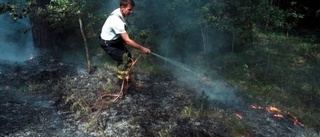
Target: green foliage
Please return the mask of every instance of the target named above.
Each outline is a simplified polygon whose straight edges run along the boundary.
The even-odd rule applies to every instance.
[[[184,117],[190,117],[188,118],[193,117],[199,117],[202,111],[203,113],[203,110],[193,108],[192,106],[185,106],[183,110],[182,109],[182,113],[181,116]]]
[[[266,105],[273,104],[277,106],[282,106],[283,109],[288,110],[298,117],[302,119],[306,126],[310,127],[319,128],[319,122],[314,122],[319,115],[317,106],[319,98],[320,88],[318,84],[320,75],[319,65],[316,60],[320,58],[313,58],[319,55],[313,50],[319,48],[318,44],[313,44],[313,42],[307,39],[297,38],[291,38],[279,33],[268,33],[270,34],[258,35],[258,42],[254,44],[255,46],[241,53],[228,56],[218,60],[229,60],[230,63],[220,63],[219,65],[223,66],[222,73],[225,74],[230,83],[237,85],[247,96],[250,100],[256,103]]]
[[[218,1],[214,3],[206,3],[206,4],[202,6],[201,10],[199,11],[201,14],[200,24],[207,26],[213,27],[215,29],[221,31],[227,31],[231,30],[232,26],[232,20],[228,14],[226,14],[227,3],[226,3],[222,1]]]
[[[159,1],[155,3],[148,1],[142,1],[138,4],[142,6],[136,9],[138,14],[134,14],[134,20],[138,20],[140,22],[134,24],[138,29],[147,29],[155,35],[155,37],[163,37],[163,35],[172,39],[171,41],[172,45],[170,50],[180,50],[182,45],[185,49],[188,45],[203,44],[203,52],[207,49],[218,47],[218,43],[222,43],[227,46],[232,44],[232,50],[234,49],[240,51],[251,45],[247,43],[250,43],[256,38],[254,33],[260,30],[284,30],[288,32],[296,25],[297,21],[303,17],[295,8],[295,4],[294,4],[284,10],[268,0],[254,1],[248,1],[244,0],[236,1],[229,1],[219,0],[215,1],[207,0],[203,1],[195,0],[178,0],[170,1]],[[198,43],[191,43],[187,37],[193,34],[202,34],[191,37]],[[163,45],[152,45],[154,49],[163,49]],[[224,35],[224,40],[214,37],[214,35]],[[147,12],[151,10],[160,12]],[[157,41],[156,38],[151,41]],[[146,22],[140,21],[142,20],[146,20]],[[212,41],[207,41],[209,39]]]
[[[250,127],[244,121],[240,119],[238,119],[233,115],[231,115],[226,112],[222,109],[219,109],[217,108],[213,110],[209,110],[202,107],[198,108],[196,108],[192,106],[185,106],[183,110],[182,109],[181,117],[184,118],[192,118],[205,117],[215,119],[215,120],[220,122],[227,126],[230,131],[230,135],[233,136],[245,136],[249,135],[250,131]]]
[[[103,4],[101,4],[98,6],[93,6],[102,1],[95,1],[95,2],[84,0],[50,0],[50,2],[43,7],[36,7],[34,6],[38,6],[36,0],[29,0],[26,4],[31,10],[33,14],[32,15],[42,19],[43,21],[48,23],[52,31],[53,29],[55,33],[58,33],[71,32],[79,29],[79,25],[78,20],[79,18],[83,18],[84,24],[84,28],[86,32],[86,33],[90,33],[89,37],[90,37],[94,36],[92,28],[91,24],[92,25],[93,25],[95,21],[93,20],[98,20],[97,17],[93,16],[94,13],[99,10],[95,7],[99,7]]]
[[[31,92],[34,92],[36,93],[44,91],[45,87],[46,87],[48,86],[42,83],[31,82],[27,82],[25,86],[24,84],[21,88],[17,89],[20,91],[33,93]]]
[[[252,127],[248,126],[245,122],[246,121],[240,120],[242,119],[230,118],[232,119],[224,123],[226,124],[231,127],[232,127],[232,129],[230,135],[233,136],[250,136],[251,130]]]
[[[55,28],[53,29],[58,32],[63,32],[65,31],[73,28],[77,22],[85,3],[84,4],[85,1],[62,0],[61,0],[51,0],[50,4],[46,5],[46,8],[44,13],[43,13],[46,17],[47,20],[50,25],[51,28]]]
[[[177,50],[183,57],[182,49],[187,49],[188,46],[195,49],[189,51],[197,51],[201,44],[205,45],[205,39],[217,40],[205,46],[218,47],[218,36],[208,32],[218,32],[227,38],[219,41],[223,45],[228,46],[232,44],[238,45],[239,50],[244,52],[228,54],[222,57],[217,58],[222,74],[225,74],[230,82],[235,84],[242,88],[247,93],[249,98],[259,100],[266,103],[282,104],[284,106],[293,106],[292,110],[299,109],[302,111],[296,113],[300,114],[312,126],[319,127],[318,123],[311,123],[319,113],[319,109],[314,109],[318,102],[319,96],[319,74],[320,47],[317,43],[317,36],[312,36],[306,39],[294,39],[275,33],[266,35],[259,32],[262,31],[284,30],[289,31],[295,27],[298,21],[304,17],[296,7],[299,4],[293,1],[290,7],[284,9],[267,0],[254,1],[240,0],[236,1],[224,0],[206,0],[202,1],[198,0],[165,0],[156,2],[148,0],[141,0],[134,11],[133,18],[130,18],[133,23],[130,29],[135,39],[156,51],[163,48],[161,41],[166,37],[170,43],[166,45],[172,51]],[[83,17],[86,24],[92,24],[104,21],[106,17],[101,15],[106,11],[101,11],[103,1],[71,0],[52,0],[43,8],[33,7],[39,17],[44,18],[49,23],[51,28],[56,32],[60,33],[78,30],[78,18]],[[78,97],[71,95],[67,99],[71,105],[71,109],[77,113],[85,113],[88,109],[88,103]],[[197,117],[207,115],[206,111],[204,106],[196,107],[191,105],[185,107],[180,114],[185,117]],[[25,14],[15,13],[24,9],[14,5],[0,4],[0,10],[2,14],[5,8],[16,18],[24,17]],[[154,60],[148,59],[145,64],[141,64],[144,70],[157,71],[152,65]],[[110,83],[100,88],[101,92],[110,90]],[[233,125],[238,125],[240,129],[247,129],[241,122],[236,121]],[[32,85],[29,90],[37,89],[43,85]],[[160,136],[165,136],[171,130],[163,130]],[[189,52],[188,56],[198,55],[198,52]],[[151,72],[151,74],[160,77],[165,77],[166,73],[156,75]],[[30,0],[26,5],[30,6],[33,1]],[[199,34],[205,29],[208,33]],[[233,44],[231,38],[235,38],[234,42]],[[100,23],[97,28],[102,28]],[[151,11],[161,11],[159,12],[149,12]],[[187,39],[192,36],[192,40]],[[320,13],[318,9],[317,16]]]
[[[173,129],[171,125],[169,125],[169,127],[158,132],[159,136],[160,137],[171,137],[172,135]]]
[[[265,0],[261,0],[263,1],[259,1],[259,3],[252,8],[250,12],[252,12],[254,13],[249,15],[251,15],[250,18],[256,25],[258,25],[265,30],[267,30],[277,28],[282,28],[284,27],[285,19],[285,11],[284,11],[273,5],[269,1]]]
[[[174,36],[182,36],[175,39],[183,39],[183,36],[189,33],[200,33],[193,31],[204,29],[212,31],[219,31],[227,34],[231,38],[233,37],[237,39],[231,42],[240,45],[252,41],[252,32],[256,28],[266,30],[283,29],[290,31],[303,16],[296,8],[297,2],[292,2],[290,6],[293,8],[281,9],[273,3],[267,0],[255,1],[248,1],[244,0],[236,1],[229,1],[219,0],[215,1],[209,0],[202,1],[198,0],[175,0],[171,1],[167,0],[154,2],[143,0],[137,4],[142,7],[135,9],[135,12],[140,14],[135,14],[134,20],[139,20],[139,24],[141,24],[141,28],[151,28],[150,31],[155,32],[171,34]],[[35,14],[46,19],[53,30],[60,33],[73,31],[79,28],[74,26],[76,26],[79,16],[84,17],[85,24],[94,25],[95,22],[102,22],[105,18],[100,15],[103,4],[96,4],[99,3],[106,3],[103,1],[71,0],[52,0],[43,8],[31,7]],[[25,16],[28,10],[23,14],[17,14],[12,11],[14,18],[19,18]],[[28,0],[26,5],[29,6],[38,1],[33,0]],[[160,11],[162,12],[149,12],[151,10]],[[224,41],[230,44],[231,40]],[[145,23],[141,23],[141,20],[145,20]],[[200,34],[199,37],[194,39],[201,39]],[[4,5],[0,6],[3,10]],[[13,10],[17,8],[9,8]],[[165,22],[159,21],[164,20]],[[138,25],[137,23],[133,25]]]
[[[3,14],[8,13],[12,16],[13,20],[21,19],[26,17],[28,15],[29,11],[29,10],[26,4],[19,2],[12,1],[12,3],[0,3],[0,14]]]
[[[194,101],[195,103],[185,106],[182,110],[180,116],[184,118],[205,117],[211,117],[211,111],[208,109],[209,103],[208,97],[203,91],[202,94],[194,97],[195,101]]]

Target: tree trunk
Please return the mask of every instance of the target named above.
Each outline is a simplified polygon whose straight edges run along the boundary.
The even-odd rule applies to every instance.
[[[203,53],[203,58],[206,59],[206,55],[207,53],[206,50],[207,52],[207,47],[209,43],[208,40],[208,34],[209,36],[207,29],[207,27],[203,28],[202,27],[201,32],[203,44],[203,51],[202,55]]]
[[[236,32],[234,30],[232,33],[233,35],[231,47],[232,53],[234,53],[234,48],[236,37]]]
[[[40,14],[36,13],[38,12],[38,8],[45,8],[45,4],[49,4],[50,0],[37,0],[31,4],[30,9],[30,14],[29,14],[31,26],[32,33],[33,37],[34,45],[36,48],[41,48],[39,49],[46,47],[50,47],[50,46],[52,43],[50,37],[51,39],[52,35],[49,30],[49,26],[44,17],[38,15]]]
[[[81,32],[81,34],[83,38],[85,48],[86,54],[87,65],[88,73],[91,73],[91,65],[89,53],[87,40],[85,34],[83,30],[82,20],[79,16],[79,20],[78,18],[79,22],[79,24]]]

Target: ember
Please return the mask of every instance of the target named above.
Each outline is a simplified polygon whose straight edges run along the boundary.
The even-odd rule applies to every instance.
[[[274,117],[279,118],[284,118],[284,116],[280,114],[274,114]]]
[[[281,109],[271,106],[268,107],[267,107],[264,109],[268,112],[273,114],[273,116],[279,119],[283,119],[286,118],[292,121],[294,125],[299,126],[297,125],[301,126],[305,126],[298,120],[299,119],[288,112],[286,111],[282,111]],[[253,109],[257,109],[261,110],[265,108],[262,107],[257,105],[251,105],[250,107]]]
[[[298,118],[292,115],[289,115],[292,117],[290,118],[293,122],[295,126],[296,125],[297,127],[297,125],[304,126],[304,124],[299,121]]]
[[[274,113],[281,112],[281,110],[275,107],[267,107],[266,110],[271,113]]]
[[[263,107],[255,105],[251,105],[251,108],[254,109],[265,109]]]
[[[237,113],[235,114],[237,118],[242,119],[244,118],[239,114]]]

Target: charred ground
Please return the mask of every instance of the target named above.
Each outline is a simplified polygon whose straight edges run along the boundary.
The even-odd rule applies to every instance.
[[[173,77],[165,76],[149,75],[137,72],[127,94],[120,99],[112,103],[108,104],[102,102],[100,95],[104,93],[117,93],[119,90],[119,84],[113,75],[112,70],[105,66],[98,66],[92,74],[82,73],[77,70],[75,66],[69,64],[67,65],[58,59],[53,57],[38,57],[21,64],[16,64],[2,63],[0,66],[1,73],[0,88],[1,95],[0,108],[0,136],[162,136],[174,136],[178,137],[183,136],[189,137],[198,136],[206,136],[210,137],[219,136],[223,137],[236,136],[298,136],[313,135],[306,131],[303,127],[294,125],[289,119],[277,119],[271,114],[262,110],[252,110],[249,104],[242,102],[234,104],[228,104],[218,101],[208,99],[205,94],[197,94],[196,90],[178,82]],[[241,114],[241,118],[236,116]]]

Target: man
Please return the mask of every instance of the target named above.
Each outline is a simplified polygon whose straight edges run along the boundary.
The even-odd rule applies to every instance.
[[[106,53],[108,53],[113,60],[117,61],[118,65],[118,73],[117,77],[121,79],[123,79],[127,69],[130,67],[131,63],[131,55],[127,48],[126,49],[125,45],[128,45],[136,49],[145,54],[147,54],[151,53],[150,49],[147,48],[139,44],[130,38],[126,30],[126,26],[127,26],[126,22],[125,17],[127,17],[131,14],[135,4],[133,0],[120,0],[120,8],[117,9],[112,12],[106,20],[102,28],[102,30],[100,36],[100,44]]]

